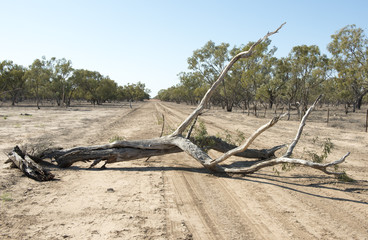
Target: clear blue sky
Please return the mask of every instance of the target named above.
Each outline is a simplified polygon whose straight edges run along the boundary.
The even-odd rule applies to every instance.
[[[150,0],[144,1],[134,0],[124,1],[102,0],[98,1],[66,0],[57,1],[49,0],[0,0],[0,60],[10,60],[27,67],[37,58],[44,56],[48,59],[52,57],[65,58],[73,62],[73,67],[97,71],[114,80],[120,85],[141,81],[152,91],[151,96],[155,96],[160,89],[167,88],[179,82],[177,74],[187,70],[187,58],[191,56],[194,50],[202,47],[207,41],[212,40],[217,44],[224,42],[239,46],[258,39],[266,33],[275,29],[283,22],[288,22],[279,33],[271,37],[272,45],[278,48],[277,57],[287,56],[293,46],[305,44],[310,45],[314,44],[319,46],[322,52],[327,54],[326,46],[331,40],[330,36],[343,27],[349,24],[355,24],[368,32],[368,0],[285,0],[273,1],[259,0],[255,1],[211,0],[168,1]]]

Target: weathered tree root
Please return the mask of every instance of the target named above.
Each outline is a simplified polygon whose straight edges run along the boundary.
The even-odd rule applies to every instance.
[[[224,79],[225,76],[235,62],[242,58],[247,58],[252,55],[255,47],[270,36],[278,32],[285,23],[273,32],[270,32],[253,44],[248,51],[241,52],[234,57],[224,69],[218,78],[206,93],[197,107],[180,125],[172,134],[153,139],[126,141],[117,141],[110,144],[96,146],[82,147],[77,147],[69,149],[48,149],[37,154],[32,158],[43,159],[49,158],[55,160],[58,166],[63,168],[71,166],[74,162],[93,160],[92,167],[102,161],[106,161],[104,165],[117,162],[163,155],[172,153],[185,152],[211,171],[216,172],[251,174],[265,167],[273,166],[279,164],[288,163],[301,165],[320,170],[327,174],[337,175],[344,174],[340,172],[328,171],[328,167],[335,166],[342,163],[350,153],[348,153],[339,160],[329,163],[323,164],[301,159],[291,158],[294,149],[299,140],[306,122],[307,118],[321,97],[318,98],[308,110],[302,119],[298,130],[295,139],[291,142],[285,155],[277,158],[274,153],[286,145],[276,146],[270,149],[262,150],[249,149],[249,147],[257,137],[265,131],[274,126],[285,115],[281,115],[272,119],[266,124],[257,129],[252,135],[239,146],[234,146],[214,137],[210,137],[214,143],[212,148],[223,153],[219,158],[213,159],[202,149],[191,141],[190,134],[193,129],[196,119],[203,111],[213,93]],[[28,176],[38,180],[48,180],[53,178],[53,174],[47,174],[39,165],[32,163],[34,167],[27,167],[32,164],[29,156],[18,151],[16,147],[13,152],[9,154],[9,158]],[[246,158],[264,159],[248,167],[232,168],[222,166],[219,164],[234,156]],[[192,124],[186,137],[183,136],[184,131]]]

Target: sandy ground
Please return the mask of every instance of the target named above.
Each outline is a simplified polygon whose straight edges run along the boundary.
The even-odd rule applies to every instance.
[[[58,180],[40,183],[24,177],[18,169],[10,169],[4,163],[6,155],[1,152],[6,152],[17,144],[34,143],[50,144],[66,148],[81,145],[105,144],[115,136],[131,139],[153,138],[160,135],[162,120],[161,113],[165,115],[165,131],[175,128],[194,108],[190,106],[151,101],[134,105],[133,109],[116,105],[92,107],[88,106],[73,107],[68,109],[46,108],[38,109],[26,107],[0,107],[0,239],[291,239],[368,239],[368,134],[364,132],[327,127],[325,123],[315,121],[306,126],[305,133],[295,151],[296,156],[306,157],[312,149],[321,150],[312,143],[320,144],[329,137],[336,146],[327,161],[334,161],[350,150],[351,154],[341,168],[357,181],[353,183],[343,183],[316,170],[300,167],[285,171],[267,168],[249,176],[214,176],[202,168],[199,164],[184,153],[175,154],[108,165],[106,170],[88,169],[89,163],[79,163],[68,169],[51,169]],[[247,137],[268,119],[251,117],[241,113],[228,113],[218,110],[210,110],[201,117],[211,134],[242,131]],[[290,142],[298,126],[297,121],[282,121],[255,140],[253,148],[269,148],[276,145]],[[219,153],[210,152],[213,156]]]

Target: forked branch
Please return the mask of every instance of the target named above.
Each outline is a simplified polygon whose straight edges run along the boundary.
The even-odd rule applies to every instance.
[[[308,117],[315,107],[316,105],[320,100],[322,96],[321,94],[309,108],[306,112],[301,121],[295,138],[290,145],[284,157],[289,157],[291,156],[294,149],[300,138],[303,131],[305,124],[306,126],[306,121]]]
[[[270,121],[266,124],[262,126],[251,135],[243,144],[238,147],[231,150],[227,152],[212,162],[211,164],[216,164],[220,163],[224,161],[230,157],[234,155],[242,152],[249,148],[250,144],[262,133],[276,124],[279,120],[281,118],[287,114],[284,114],[277,117],[275,117]]]
[[[321,96],[319,96],[306,112],[302,119],[300,124],[295,138],[290,145],[287,151],[283,156],[278,158],[265,160],[248,167],[236,168],[232,168],[217,166],[216,169],[227,173],[237,173],[248,174],[253,173],[263,168],[285,163],[301,165],[317,169],[327,174],[332,175],[341,175],[345,173],[343,172],[330,171],[326,168],[333,166],[336,166],[344,161],[349,156],[350,152],[346,154],[340,159],[330,163],[323,164],[301,159],[291,158],[290,157],[301,136],[308,117],[317,104],[321,98]],[[268,123],[261,127],[253,133],[251,137],[243,144],[237,148],[231,150],[212,162],[214,165],[221,162],[228,158],[227,154],[234,155],[230,153],[238,153],[246,149],[251,142],[264,131],[277,123],[278,118],[274,118]]]
[[[340,172],[330,171],[326,168],[336,166],[341,163],[345,161],[345,159],[349,156],[350,152],[346,154],[341,158],[340,159],[330,163],[323,164],[305,160],[301,159],[290,158],[286,157],[282,157],[265,161],[261,162],[260,162],[249,167],[239,168],[222,168],[223,172],[230,173],[235,173],[250,174],[255,172],[263,168],[285,163],[301,165],[312,168],[317,169],[327,174],[332,175],[343,175],[344,173],[345,172]]]

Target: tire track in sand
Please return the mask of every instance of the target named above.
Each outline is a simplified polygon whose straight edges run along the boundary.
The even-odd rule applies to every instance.
[[[293,173],[283,173],[296,177],[290,177],[285,181],[280,181],[281,177],[276,176],[268,169],[262,170],[256,178],[250,177],[234,179],[212,177],[217,180],[208,180],[209,176],[203,171],[196,172],[178,171],[174,174],[170,172],[171,183],[174,187],[168,191],[174,191],[176,196],[176,204],[183,216],[189,229],[192,233],[195,239],[241,239],[240,235],[233,234],[239,232],[243,233],[247,239],[314,239],[318,238],[329,239],[342,239],[346,237],[353,239],[360,239],[368,233],[363,229],[366,223],[366,201],[363,195],[353,195],[344,191],[344,184],[341,189],[330,184],[325,188],[311,187],[309,178],[300,178],[306,171],[316,175],[316,182],[325,181],[315,171],[302,168],[293,170]],[[165,103],[160,103],[160,107],[164,109],[171,119],[171,121],[180,123],[192,110],[187,107]],[[186,156],[181,155],[174,160],[173,164],[183,164],[183,160],[187,162],[189,168],[196,168],[195,161]],[[222,127],[213,119],[220,116],[202,116],[203,121],[209,120],[208,129],[218,129]],[[229,130],[235,129],[238,124],[235,120]],[[192,204],[198,200],[195,211]],[[264,178],[263,172],[271,174]],[[244,228],[242,223],[248,227]],[[204,218],[211,218],[205,221]]]

